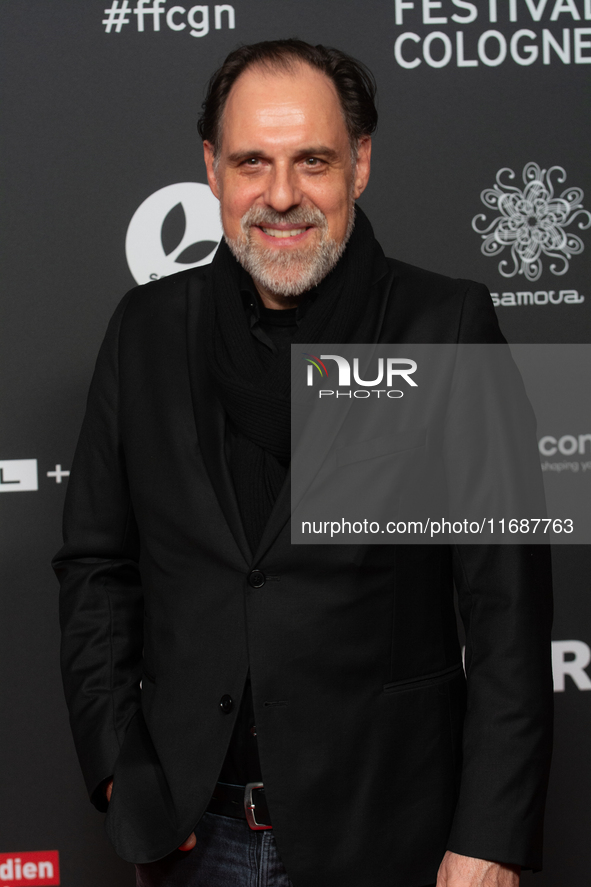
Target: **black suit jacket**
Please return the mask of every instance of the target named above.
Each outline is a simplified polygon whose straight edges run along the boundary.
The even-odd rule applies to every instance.
[[[170,853],[192,830],[207,806],[224,758],[249,667],[265,789],[279,851],[295,887],[413,887],[433,881],[445,850],[539,869],[541,862],[541,829],[550,753],[552,691],[550,661],[550,566],[547,548],[522,546],[290,545],[288,480],[279,496],[256,553],[249,551],[223,452],[224,414],[213,390],[199,337],[206,265],[131,290],[116,309],[100,352],[69,483],[65,512],[65,544],[53,562],[61,583],[63,677],[76,745],[89,792],[114,772],[114,787],[105,825],[118,853],[128,861],[149,862]],[[482,285],[438,276],[389,259],[374,270],[381,304],[374,335],[378,342],[503,342],[489,294]],[[467,683],[462,667],[454,607],[454,579],[467,636]],[[255,567],[267,577],[264,586],[254,589],[247,579]],[[235,703],[228,713],[219,706],[225,694]]]

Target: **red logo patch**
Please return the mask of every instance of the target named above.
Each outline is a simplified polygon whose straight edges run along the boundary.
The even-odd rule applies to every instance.
[[[9,853],[0,853],[0,886],[5,887],[25,887],[25,885],[60,885],[59,862],[59,851],[33,851],[31,852]]]

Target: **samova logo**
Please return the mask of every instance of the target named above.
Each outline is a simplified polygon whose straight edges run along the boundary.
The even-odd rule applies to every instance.
[[[169,185],[153,193],[138,207],[128,226],[125,248],[128,266],[136,282],[140,284],[192,267],[198,266],[211,261],[223,234],[219,214],[219,203],[207,185],[193,182],[184,182]]]
[[[523,169],[523,189],[514,184],[515,172],[506,166],[497,172],[495,185],[481,192],[481,199],[486,209],[497,215],[489,222],[486,214],[480,213],[473,218],[472,227],[482,237],[481,252],[486,256],[498,257],[507,247],[512,261],[502,258],[497,268],[504,278],[520,274],[530,281],[537,281],[543,272],[543,256],[550,258],[549,271],[555,275],[564,275],[568,269],[571,258],[583,252],[584,244],[580,237],[569,228],[575,222],[578,229],[583,230],[591,227],[591,213],[582,206],[584,194],[580,187],[569,187],[558,195],[555,191],[557,184],[564,184],[567,176],[561,165],[542,170],[537,163],[528,162]],[[501,180],[505,174],[508,181]]]
[[[0,884],[6,884],[12,887],[17,884],[30,885],[60,885],[59,860],[59,851],[33,851],[31,852],[9,853],[0,853]]]
[[[410,377],[417,371],[417,362],[407,358],[378,358],[375,379],[362,379],[359,364],[359,358],[353,358],[353,367],[347,358],[336,354],[322,354],[318,356],[304,352],[304,357],[307,364],[307,386],[314,386],[315,369],[322,379],[329,377],[329,369],[326,365],[327,360],[336,363],[338,388],[351,388],[351,374],[354,383],[363,387],[354,390],[342,391],[323,389],[319,390],[319,398],[330,396],[343,397],[370,398],[373,392],[379,399],[381,394],[397,399],[404,396],[404,391],[392,387],[402,379],[408,386],[418,387],[416,382]],[[378,388],[382,384],[386,384],[384,388]]]

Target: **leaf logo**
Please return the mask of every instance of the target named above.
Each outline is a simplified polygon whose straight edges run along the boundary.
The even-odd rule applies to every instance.
[[[167,186],[150,195],[138,208],[130,221],[126,238],[126,256],[130,270],[137,283],[142,283],[211,261],[222,236],[222,231],[217,200],[206,184],[186,182]]]
[[[187,226],[186,215],[182,203],[178,202],[169,212],[162,223],[161,236],[162,245],[165,255],[169,255],[175,251],[183,241]],[[208,257],[217,246],[217,242],[210,240],[200,240],[186,247],[175,258],[175,262],[186,265],[193,265]]]

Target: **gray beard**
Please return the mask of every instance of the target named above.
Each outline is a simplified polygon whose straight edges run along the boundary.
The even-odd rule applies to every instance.
[[[225,235],[225,240],[236,259],[251,276],[256,284],[276,296],[291,297],[298,296],[317,285],[335,266],[344,252],[354,226],[355,212],[355,201],[350,199],[348,223],[344,239],[339,243],[328,236],[328,223],[324,214],[314,207],[297,207],[285,213],[279,213],[265,207],[252,207],[241,219],[242,234],[233,239]],[[297,250],[276,250],[258,245],[251,236],[251,227],[283,223],[292,225],[313,224],[320,232],[320,241],[312,247],[308,247]]]

